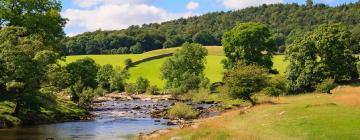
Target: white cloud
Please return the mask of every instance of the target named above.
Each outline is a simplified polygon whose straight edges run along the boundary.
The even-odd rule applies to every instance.
[[[78,5],[78,6],[83,8],[87,8],[100,5],[109,4],[107,5],[112,4],[122,4],[126,3],[128,4],[143,3],[147,1],[145,0],[75,0],[71,1],[76,5]]]
[[[188,3],[186,7],[188,10],[194,10],[198,8],[199,7],[199,3],[191,1],[191,2]]]
[[[269,4],[280,3],[284,3],[284,0],[223,0],[223,5],[228,8],[233,9],[241,9],[253,6],[258,6],[264,4]]]
[[[97,3],[101,0],[90,0],[89,1],[95,2],[88,5],[83,5],[81,6],[93,7],[83,9],[79,8],[67,9],[63,12],[62,11],[62,16],[69,20],[65,28],[69,35],[75,35],[82,32],[89,31],[94,31],[99,29],[106,30],[117,30],[126,28],[132,25],[141,25],[145,23],[157,23],[178,18],[182,17],[186,17],[194,15],[194,14],[190,12],[184,13],[171,13],[165,10],[145,3],[141,3],[140,0],[135,0],[131,2],[124,2],[124,0],[102,0],[103,1],[108,1],[108,3]],[[116,3],[120,1],[123,1],[123,3]],[[76,28],[76,31],[72,30]],[[137,1],[137,3],[133,2]],[[81,0],[74,0],[79,1]]]

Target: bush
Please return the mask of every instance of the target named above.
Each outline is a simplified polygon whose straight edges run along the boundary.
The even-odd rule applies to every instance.
[[[129,75],[127,71],[125,70],[121,70],[121,68],[117,68],[115,71],[115,73],[113,77],[111,77],[109,83],[110,83],[110,87],[111,91],[116,91],[120,92],[124,91],[124,81],[129,78]]]
[[[148,87],[149,87],[149,82],[150,84],[149,80],[146,79],[142,77],[139,77],[136,82],[136,90],[138,94],[145,93]]]
[[[182,119],[193,119],[197,117],[199,113],[196,111],[192,109],[192,107],[183,103],[176,103],[175,105],[171,107],[168,111],[168,117],[172,119],[177,119],[175,118]]]
[[[125,87],[125,92],[129,94],[136,94],[137,92],[136,93],[137,89],[136,91],[137,87],[135,84],[131,83],[130,84],[126,84]]]
[[[159,95],[159,89],[156,85],[152,85],[154,86],[150,86],[148,89],[148,92],[153,95]]]
[[[320,83],[316,85],[316,90],[317,92],[326,93],[331,93],[329,92],[337,86],[338,85],[334,82],[336,81],[333,79],[327,78],[329,79],[326,79]]]
[[[91,88],[85,88],[81,94],[79,96],[79,103],[78,101],[79,106],[83,107],[84,108],[90,108],[94,98],[96,96],[93,89]]]
[[[128,58],[129,59],[126,59],[125,58],[124,63],[126,67],[130,67],[132,64],[132,60]]]
[[[226,72],[224,76],[224,80],[226,92],[229,93],[230,97],[234,98],[235,99],[241,99],[245,100],[250,101],[252,105],[255,105],[256,103],[252,96],[266,88],[267,84],[267,71],[266,69],[256,65],[250,65],[238,64],[236,67]]]
[[[106,92],[107,91],[100,87],[96,88],[94,91],[95,95],[100,96],[104,96]]]
[[[269,87],[265,88],[265,94],[269,96],[273,96],[277,97],[281,95],[285,95],[286,94],[288,90],[288,85],[287,87],[288,82],[286,78],[284,77],[274,77],[270,79],[269,83]]]

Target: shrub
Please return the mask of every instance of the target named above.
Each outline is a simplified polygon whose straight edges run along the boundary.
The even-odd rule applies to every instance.
[[[148,87],[149,87],[149,82],[150,84],[149,80],[146,79],[142,77],[139,77],[136,82],[136,90],[138,94],[145,93]]]
[[[125,70],[121,70],[121,68],[117,68],[115,71],[114,76],[110,78],[109,84],[110,82],[110,87],[111,91],[116,91],[120,92],[124,91],[124,80],[128,79],[129,77],[129,75],[127,71]]]
[[[158,95],[159,93],[159,89],[156,85],[152,85],[154,86],[150,86],[148,89],[148,92],[153,95]]]
[[[126,84],[125,87],[125,92],[129,94],[134,94],[138,92],[136,92],[137,90],[136,91],[137,87],[135,84],[131,83],[130,84]]]
[[[100,96],[104,96],[106,92],[107,91],[100,87],[96,88],[94,91],[95,95]]]
[[[225,73],[224,78],[226,92],[229,93],[230,97],[234,98],[235,99],[241,99],[245,100],[250,101],[252,105],[255,105],[256,103],[252,96],[256,93],[263,90],[267,85],[267,71],[266,69],[256,65],[247,65],[239,64],[234,68]]]
[[[288,82],[286,78],[284,77],[274,77],[270,79],[269,83],[269,87],[265,88],[265,94],[269,96],[274,96],[276,97],[281,95],[285,95],[287,93],[288,89],[287,82]]]
[[[184,119],[193,119],[197,117],[199,113],[196,111],[192,109],[192,107],[183,103],[176,103],[175,105],[171,107],[168,111],[168,117],[172,119],[177,119],[175,118]]]
[[[132,64],[132,60],[128,58],[129,59],[125,59],[124,62],[126,67],[130,67]]]
[[[333,79],[327,78],[329,79],[326,79],[320,83],[316,85],[316,90],[317,92],[326,93],[331,93],[329,92],[337,86],[338,85],[334,82],[336,81]]]
[[[79,103],[78,101],[79,106],[83,107],[84,108],[90,108],[91,105],[95,96],[96,96],[93,89],[91,88],[85,88],[81,94],[79,94]]]

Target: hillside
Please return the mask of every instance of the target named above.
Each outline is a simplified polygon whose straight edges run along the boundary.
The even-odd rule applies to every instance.
[[[275,104],[262,104],[252,108],[232,111],[226,113],[218,117],[202,120],[198,124],[188,128],[182,129],[176,129],[160,137],[153,138],[157,140],[167,140],[173,137],[176,137],[188,140],[231,140],[241,138],[251,140],[291,140],[296,139],[331,140],[360,139],[360,121],[358,117],[360,113],[359,105],[360,101],[360,87],[341,87],[332,91],[333,95],[315,93],[302,95],[281,97],[276,99],[266,98],[259,99],[262,101],[271,101]]]
[[[271,31],[275,44],[280,52],[284,51],[286,45],[291,43],[297,36],[302,35],[306,32],[312,30],[317,26],[324,23],[332,23],[339,22],[343,23],[353,30],[354,34],[354,39],[359,39],[360,7],[360,2],[331,7],[323,4],[310,5],[288,4],[280,4],[264,5],[257,7],[252,7],[237,11],[219,12],[215,12],[185,19],[179,19],[162,23],[145,24],[141,26],[132,26],[126,29],[114,31],[102,31],[88,32],[74,37],[66,38],[64,41],[63,53],[67,55],[92,54],[123,54],[134,53],[136,54],[153,50],[176,47],[180,46],[183,42],[194,42],[209,46],[214,45],[221,45],[221,40],[223,33],[234,27],[237,23],[244,22],[258,22],[267,25]]]
[[[66,63],[70,63],[76,60],[87,57],[94,59],[97,64],[101,65],[110,64],[115,67],[117,66],[124,67],[124,63],[125,59],[132,59],[133,61],[137,61],[146,58],[158,55],[170,53],[174,53],[178,48],[170,48],[166,49],[161,49],[147,52],[143,54],[134,54],[112,55],[90,55],[70,56],[66,57]],[[129,68],[130,77],[129,82],[136,82],[138,77],[142,77],[146,78],[150,80],[150,84],[160,86],[158,87],[163,87],[165,83],[161,78],[161,67],[167,58],[160,58],[162,59],[157,59],[149,61],[142,63]],[[223,52],[223,48],[219,46],[204,46],[208,51],[207,61],[205,71],[205,76],[209,78],[211,82],[217,82],[222,81],[223,75],[223,65],[221,61],[226,58]],[[284,74],[287,65],[284,61],[283,55],[277,55],[273,57],[274,64],[273,68],[277,69],[281,73],[279,74]]]

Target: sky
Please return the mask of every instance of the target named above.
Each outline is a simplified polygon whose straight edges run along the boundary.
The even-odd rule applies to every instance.
[[[183,17],[195,16],[210,12],[236,10],[252,6],[256,6],[264,4],[283,3],[295,3],[304,4],[306,0],[61,0],[63,7],[61,14],[63,17],[69,19],[64,29],[67,36],[73,36],[85,32],[99,30],[115,30],[124,29],[132,25],[141,25],[145,23],[159,23],[166,21]],[[312,0],[316,3],[323,3],[333,6],[346,3],[355,2],[358,0]]]

